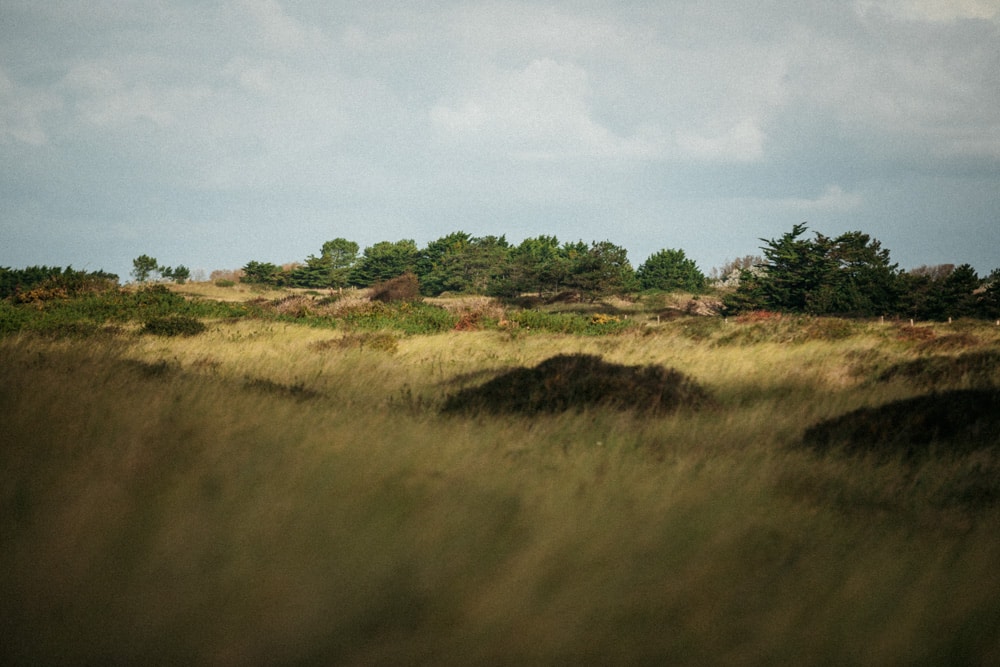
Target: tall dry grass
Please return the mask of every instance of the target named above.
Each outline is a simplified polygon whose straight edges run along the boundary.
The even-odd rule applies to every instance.
[[[943,354],[890,325],[860,324],[846,336],[803,336],[779,328],[750,332],[720,321],[707,334],[684,320],[605,339],[473,331],[401,338],[392,350],[329,343],[351,334],[276,322],[211,323],[208,333],[178,340],[133,335],[90,341],[13,337],[0,341],[2,432],[0,455],[0,632],[4,662],[19,664],[164,663],[203,664],[990,664],[1000,661],[1000,508],[987,494],[974,503],[963,494],[999,468],[990,454],[906,464],[812,454],[794,446],[806,427],[822,419],[929,390],[906,375],[885,374],[885,368]],[[510,369],[566,352],[596,354],[619,364],[659,363],[688,373],[715,394],[721,407],[654,418],[598,410],[538,417],[445,417],[437,413],[446,395]],[[1000,335],[984,325],[949,355],[1000,348]],[[973,380],[937,378],[938,388]]]

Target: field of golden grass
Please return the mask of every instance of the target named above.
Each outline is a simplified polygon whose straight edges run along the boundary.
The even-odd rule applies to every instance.
[[[853,410],[946,389],[1000,385],[1000,330],[983,322],[919,326],[797,319],[754,321],[680,317],[613,336],[518,335],[496,330],[406,336],[386,331],[393,345],[365,345],[357,333],[268,320],[215,321],[198,337],[158,338],[129,331],[87,341],[16,334],[0,340],[2,447],[0,451],[0,635],[6,664],[438,664],[798,664],[1000,664],[1000,457],[997,446],[961,456],[934,455],[914,461],[815,453],[798,445],[807,427]],[[717,403],[657,417],[601,408],[539,416],[441,415],[449,394],[565,352],[593,354],[613,363],[673,367],[701,383]],[[971,353],[987,361],[975,367],[961,361]]]

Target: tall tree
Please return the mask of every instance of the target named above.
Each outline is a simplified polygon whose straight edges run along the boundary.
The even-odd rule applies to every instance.
[[[281,267],[269,262],[250,261],[241,269],[243,274],[240,280],[244,283],[269,285],[276,286],[282,284],[284,281],[283,273]]]
[[[808,311],[820,314],[871,315],[884,314],[896,311],[899,295],[898,267],[891,262],[888,250],[882,248],[880,242],[858,231],[844,233],[833,240],[817,233],[815,244],[822,258],[821,286],[809,297]]]
[[[977,315],[992,319],[1000,319],[1000,267],[992,271],[983,281],[984,288],[977,301]]]
[[[725,300],[729,312],[758,308],[815,314],[868,316],[895,312],[899,303],[900,286],[897,265],[891,263],[888,250],[883,249],[878,241],[860,232],[848,232],[833,239],[817,233],[814,240],[801,238],[808,228],[804,223],[794,225],[792,231],[776,239],[765,240],[763,265],[742,271],[737,291]]]
[[[579,291],[581,295],[592,300],[604,295],[625,293],[635,287],[635,275],[625,249],[608,241],[592,242],[589,248],[581,242],[563,246],[567,271],[565,283],[568,288]]]
[[[430,243],[421,253],[417,263],[417,273],[420,279],[421,291],[426,295],[437,295],[447,291],[461,293],[484,294],[496,280],[503,276],[510,247],[505,238],[492,236],[473,237],[464,232],[455,232]]]
[[[491,282],[490,293],[499,296],[516,296],[522,293],[533,292],[540,294],[556,291],[565,275],[565,268],[558,239],[554,236],[541,235],[524,239],[518,246],[510,248],[504,270]]]
[[[345,287],[349,282],[350,272],[358,257],[359,249],[358,243],[339,237],[322,244],[321,257],[324,263],[328,267],[329,275],[328,286],[333,287]]]
[[[415,272],[418,277],[422,293],[426,295],[436,295],[446,291],[462,291],[460,286],[456,284],[458,279],[454,274],[457,261],[467,250],[472,240],[471,234],[458,230],[429,243],[420,252],[416,262]]]
[[[171,267],[167,266],[159,268],[159,272],[162,277],[166,279],[172,280],[178,284],[183,284],[190,279],[190,271],[185,265],[179,265],[176,267]]]
[[[159,272],[159,266],[156,259],[147,255],[143,254],[133,260],[133,267],[131,274],[137,282],[142,283],[146,282]]]
[[[946,305],[943,317],[970,317],[975,315],[977,298],[976,291],[980,288],[981,282],[974,268],[968,264],[962,264],[956,268],[944,281],[942,286],[943,300]]]
[[[418,255],[418,249],[414,240],[406,239],[394,242],[382,241],[366,248],[362,256],[353,267],[350,273],[350,283],[358,286],[365,287],[392,279],[415,269]]]
[[[684,251],[679,249],[663,249],[652,255],[636,270],[636,277],[640,289],[649,290],[702,292],[706,285],[706,277],[698,268],[694,261],[686,257]]]
[[[978,293],[982,282],[972,267],[966,264],[956,267],[951,263],[932,266],[922,266],[900,276],[901,294],[901,312],[913,318],[943,321],[951,317],[973,316],[981,312],[982,294]]]
[[[292,270],[289,278],[291,284],[297,287],[326,288],[344,287],[348,284],[351,268],[356,260],[358,252],[358,244],[340,237],[323,244],[320,256],[309,255],[306,260],[305,264]]]

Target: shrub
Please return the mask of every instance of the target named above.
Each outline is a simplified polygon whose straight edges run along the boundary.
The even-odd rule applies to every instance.
[[[371,300],[385,303],[400,302],[411,302],[420,300],[419,281],[415,273],[407,272],[397,277],[374,285]]]
[[[394,329],[410,334],[427,334],[447,331],[453,328],[458,320],[457,316],[440,307],[422,303],[408,302],[385,303],[381,302],[368,302],[343,310],[341,316],[345,324],[351,327],[371,330]]]
[[[299,319],[308,317],[314,315],[314,302],[308,297],[297,295],[293,295],[276,300],[273,304],[275,312],[283,316]]]
[[[217,287],[224,288],[230,288],[235,286],[235,281],[227,279],[217,279],[214,283]]]
[[[208,329],[201,320],[188,316],[173,315],[164,317],[155,317],[147,320],[143,328],[144,333],[162,336],[192,336],[203,332]]]
[[[590,324],[601,326],[611,324],[619,324],[622,320],[620,317],[603,313],[596,313],[590,317]]]
[[[852,455],[872,455],[881,460],[891,460],[901,456],[904,460],[920,459],[931,453],[946,454],[965,454],[979,449],[1000,447],[1000,388],[956,390],[932,394],[893,402],[877,407],[860,409],[810,427],[802,437],[802,445],[820,452],[840,451]]]
[[[29,321],[29,315],[24,309],[16,307],[4,300],[0,300],[0,336],[18,332]]]
[[[701,407],[713,403],[708,392],[692,379],[679,371],[657,365],[627,366],[605,362],[597,355],[576,354],[555,356],[532,368],[518,368],[503,374],[478,387],[466,389],[448,397],[443,412],[488,413],[550,413],[601,407],[657,414],[673,411],[681,407]]]
[[[104,334],[111,335],[117,330],[102,328],[92,322],[84,320],[72,321],[47,320],[43,319],[35,323],[31,330],[41,335],[56,338],[68,338],[83,339],[95,337]]]

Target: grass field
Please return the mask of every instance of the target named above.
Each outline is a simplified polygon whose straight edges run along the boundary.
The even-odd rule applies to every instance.
[[[741,321],[688,316],[661,322],[633,311],[640,324],[615,335],[589,336],[492,329],[413,335],[396,331],[368,332],[257,318],[209,318],[207,332],[191,337],[144,336],[134,323],[86,338],[15,333],[0,339],[0,437],[0,632],[4,664],[433,664],[893,665],[1000,664],[1000,444],[950,456],[945,445],[917,460],[816,453],[799,445],[806,428],[855,409],[950,389],[1000,386],[1000,327],[978,322],[926,325],[771,317]],[[655,416],[598,407],[546,415],[442,415],[445,398],[514,368],[531,367],[561,352],[595,354],[612,363],[673,367],[696,380],[714,397],[714,405]]]

